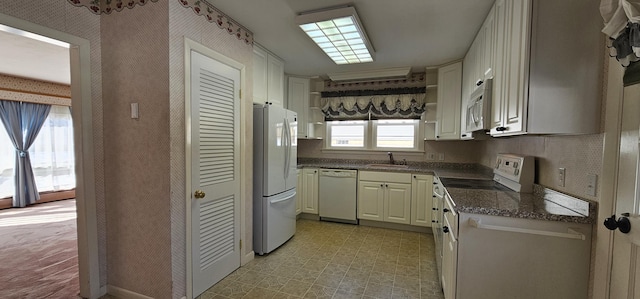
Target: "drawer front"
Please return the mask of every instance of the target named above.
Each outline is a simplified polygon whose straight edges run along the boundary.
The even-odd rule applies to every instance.
[[[444,198],[443,209],[444,218],[450,227],[449,227],[452,233],[457,237],[458,227],[458,215],[454,210],[452,201],[449,195],[445,194]]]
[[[403,173],[383,172],[362,171],[358,172],[359,180],[364,181],[374,181],[392,183],[411,183],[412,178],[411,173]]]

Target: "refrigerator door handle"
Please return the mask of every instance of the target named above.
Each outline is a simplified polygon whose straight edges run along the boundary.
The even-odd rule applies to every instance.
[[[288,120],[287,122],[286,116],[283,120],[283,139],[284,157],[285,161],[284,166],[284,172],[283,172],[285,180],[288,176],[289,158],[289,137]]]

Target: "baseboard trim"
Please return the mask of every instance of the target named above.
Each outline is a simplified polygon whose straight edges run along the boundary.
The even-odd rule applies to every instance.
[[[245,255],[241,257],[241,266],[243,266],[245,265],[254,259],[255,255],[254,251],[251,251]]]
[[[107,285],[104,285],[100,287],[99,294],[100,297],[105,296],[107,293]]]
[[[297,219],[301,219],[316,220],[320,220],[320,218],[318,214],[300,213],[302,214],[297,215]]]
[[[432,233],[431,227],[425,227],[417,226],[402,224],[385,222],[377,221],[366,220],[360,219],[359,222],[360,225],[367,226],[383,228],[399,230],[416,232],[423,233]]]
[[[107,293],[116,297],[123,299],[152,299],[154,298],[150,297],[130,291],[125,289],[110,285],[107,285]]]

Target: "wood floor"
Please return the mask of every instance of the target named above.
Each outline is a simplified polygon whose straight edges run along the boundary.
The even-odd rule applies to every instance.
[[[31,206],[26,208],[14,208],[0,211],[0,287],[0,298],[78,298],[79,289],[78,272],[76,214],[75,200],[64,200]]]

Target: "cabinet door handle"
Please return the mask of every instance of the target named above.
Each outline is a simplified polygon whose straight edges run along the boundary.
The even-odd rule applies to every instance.
[[[449,232],[449,228],[447,226],[443,226],[443,231],[444,233],[448,233]]]
[[[444,208],[443,211],[445,213],[449,212],[450,210],[446,208]]]
[[[384,187],[384,184],[379,185],[382,187]]]
[[[496,131],[500,131],[500,132],[508,130],[507,129],[507,127],[498,127],[497,126]]]
[[[386,185],[384,186],[388,188],[388,184],[384,184]]]

